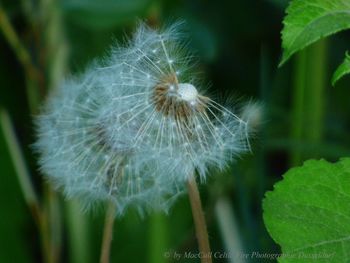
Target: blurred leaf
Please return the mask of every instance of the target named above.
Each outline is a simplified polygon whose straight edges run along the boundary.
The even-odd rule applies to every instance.
[[[343,262],[348,262],[348,258],[347,252],[350,246],[350,227],[349,223],[350,213],[350,158],[345,158],[334,164],[332,164],[324,160],[310,160],[305,162],[303,166],[291,169],[284,175],[284,179],[276,184],[273,191],[266,194],[266,198],[263,202],[264,214],[264,222],[271,236],[277,243],[281,245],[283,254],[288,255],[288,257],[280,258],[278,262],[313,262],[318,261],[342,263]],[[311,258],[312,256],[317,257],[317,255],[324,258]]]
[[[287,10],[287,15],[284,20],[284,27],[282,34],[283,57],[280,66],[284,64],[294,53],[313,43],[319,39],[330,35],[342,30],[350,28],[350,1],[338,0],[293,0]]]
[[[342,64],[340,64],[336,71],[334,73],[332,79],[332,85],[335,86],[336,82],[346,75],[350,73],[350,56],[348,52],[347,52],[345,56],[345,58]]]
[[[143,14],[153,1],[151,0],[135,0],[131,1],[119,0],[98,0],[100,1],[92,0],[63,0],[61,4],[64,13],[68,19],[72,21],[88,28],[109,28],[124,22],[128,20],[133,19]]]
[[[266,144],[267,149],[272,150],[282,150],[291,151],[296,149],[300,151],[304,154],[313,155],[317,154],[321,156],[333,159],[337,159],[348,154],[350,149],[346,145],[342,144],[338,144],[334,141],[330,142],[325,141],[321,142],[313,142],[309,140],[297,140],[285,138],[280,138],[276,137],[268,140]],[[336,135],[341,138],[347,136],[347,134],[342,135],[341,133]]]

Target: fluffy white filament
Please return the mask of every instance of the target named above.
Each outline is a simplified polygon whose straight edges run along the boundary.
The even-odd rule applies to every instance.
[[[209,166],[224,168],[227,162],[247,148],[247,124],[231,111],[201,93],[200,86],[191,70],[193,64],[192,57],[184,52],[184,47],[180,44],[181,36],[177,23],[160,32],[153,30],[142,24],[125,47],[114,47],[108,58],[102,62],[95,62],[80,76],[66,80],[59,89],[51,94],[38,121],[38,139],[36,146],[41,155],[40,162],[42,169],[55,186],[63,189],[67,196],[77,196],[83,199],[87,205],[106,200],[114,201],[120,214],[130,205],[137,207],[141,211],[148,209],[168,209],[182,190],[187,179],[195,173],[205,180]]]

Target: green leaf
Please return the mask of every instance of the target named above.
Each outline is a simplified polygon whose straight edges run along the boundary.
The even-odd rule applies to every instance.
[[[336,71],[334,73],[332,79],[332,85],[335,86],[336,82],[340,79],[345,75],[350,73],[350,56],[348,52],[347,52],[345,56],[345,58],[342,64],[340,64]]]
[[[350,28],[350,0],[293,0],[287,9],[287,14],[284,20],[284,27],[282,31],[282,46],[284,51],[282,60],[280,66],[284,64],[294,53],[313,43],[319,39],[330,35],[342,30]]]
[[[264,216],[264,221],[269,233],[275,241],[281,246],[284,257],[279,258],[279,262],[330,262],[341,263],[349,262],[350,256],[350,158],[345,158],[334,164],[328,162],[324,160],[314,160],[306,161],[302,167],[292,168],[284,175],[284,179],[276,184],[273,191],[267,193],[263,202]]]

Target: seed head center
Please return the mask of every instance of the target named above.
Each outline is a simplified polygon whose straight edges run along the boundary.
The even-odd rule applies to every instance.
[[[198,95],[198,91],[197,90],[192,84],[186,83],[179,83],[177,92],[181,99],[187,102],[194,103],[197,99]]]
[[[199,94],[195,86],[189,83],[178,83],[176,75],[170,74],[154,87],[154,91],[152,95],[152,99],[157,111],[162,113],[166,116],[170,116],[176,119],[180,123],[184,123],[185,127],[193,115],[199,112],[205,112],[207,102],[207,98]]]

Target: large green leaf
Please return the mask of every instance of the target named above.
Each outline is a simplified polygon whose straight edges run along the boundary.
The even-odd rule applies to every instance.
[[[348,52],[347,52],[344,60],[342,64],[339,65],[339,66],[333,75],[332,80],[332,85],[334,86],[339,79],[340,79],[347,74],[349,74],[350,72],[350,56]]]
[[[286,62],[293,54],[321,38],[335,33],[342,30],[350,28],[350,0],[293,0],[287,9],[287,15],[284,20],[284,28],[282,32],[282,44],[284,51],[282,60],[280,65]]]
[[[282,247],[282,253],[287,256],[279,259],[279,262],[327,262],[344,263],[350,261],[350,158],[345,158],[334,164],[328,162],[324,160],[312,160],[305,162],[302,167],[292,168],[284,175],[284,180],[275,184],[273,192],[268,192],[263,202],[264,214],[264,222],[271,236]],[[319,257],[318,260],[311,257]]]

